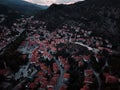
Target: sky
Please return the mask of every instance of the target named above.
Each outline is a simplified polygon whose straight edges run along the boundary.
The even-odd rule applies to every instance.
[[[54,3],[61,4],[69,4],[79,1],[84,1],[82,0],[24,0],[26,1],[37,4],[42,5],[50,5]]]

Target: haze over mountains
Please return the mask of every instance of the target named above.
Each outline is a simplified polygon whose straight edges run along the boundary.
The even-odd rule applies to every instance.
[[[2,5],[4,5],[11,8],[16,10],[17,11],[27,15],[34,15],[36,13],[41,11],[42,10],[46,9],[48,6],[44,6],[31,3],[21,0],[1,0],[0,3]]]

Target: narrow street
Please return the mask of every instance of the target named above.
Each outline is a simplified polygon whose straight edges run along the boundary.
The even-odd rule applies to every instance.
[[[89,50],[94,52],[98,52],[99,50],[95,48],[89,47],[89,46],[84,44],[80,42],[74,42],[75,44],[80,45],[87,48]]]
[[[55,90],[59,90],[61,88],[59,87],[63,85],[63,81],[64,69],[60,66],[60,62],[56,59],[54,59],[58,66],[60,70],[60,76],[55,87]]]
[[[100,78],[99,77],[99,73],[95,72],[95,70],[91,67],[93,66],[89,65],[89,69],[90,67],[93,71],[95,76],[96,76],[98,84],[98,90],[100,90],[101,82]],[[96,50],[91,47],[89,47],[89,46],[84,44],[80,42],[76,42],[74,43],[82,46],[88,48],[88,50],[90,50],[94,52],[96,52],[93,50]],[[107,61],[106,64],[108,65]]]
[[[13,88],[12,90],[20,90],[21,86],[21,84],[25,82],[25,80],[22,81]]]
[[[95,77],[96,76],[98,83],[98,90],[102,90],[100,89],[101,85],[101,81],[99,77],[99,73],[98,73],[93,70],[94,72]]]
[[[80,42],[76,42],[74,43],[82,46],[88,48],[88,50],[93,50],[93,48],[89,47],[89,46],[84,44]]]

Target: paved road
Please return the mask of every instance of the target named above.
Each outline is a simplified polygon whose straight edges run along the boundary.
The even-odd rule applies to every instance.
[[[93,71],[95,76],[96,76],[98,84],[98,90],[100,90],[101,85],[101,81],[99,75],[99,73],[95,72],[96,71],[92,68],[91,64],[90,67]],[[89,45],[86,45],[80,42],[76,42],[74,43],[82,46],[88,48],[88,50],[90,50],[94,52],[98,51],[100,51],[96,49],[88,46]],[[108,65],[107,61],[106,64]]]
[[[88,48],[88,50],[93,50],[93,48],[89,47],[89,46],[84,44],[80,42],[76,42],[74,43],[82,46]]]
[[[74,44],[80,45],[87,48],[89,50],[94,52],[95,53],[99,52],[99,50],[95,48],[93,48],[87,45],[80,42],[74,42]]]
[[[60,66],[60,62],[59,61],[55,59],[55,61],[57,64],[60,70],[60,76],[57,83],[55,87],[55,90],[59,90],[61,88],[59,87],[63,85],[63,81],[64,69]]]
[[[12,90],[20,90],[21,88],[22,83],[24,83],[26,81],[24,80],[22,81],[13,88]]]

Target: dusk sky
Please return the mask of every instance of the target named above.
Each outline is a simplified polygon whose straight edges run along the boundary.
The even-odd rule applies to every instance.
[[[69,4],[79,1],[84,1],[82,0],[24,0],[32,3],[34,3],[42,5],[50,5],[54,3],[60,4],[64,3],[65,4]]]

